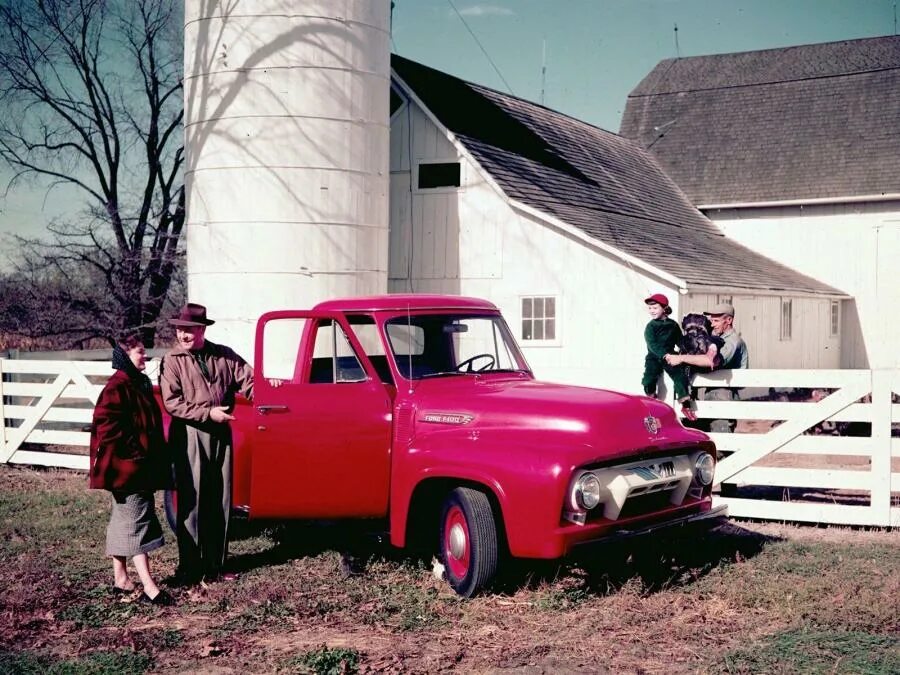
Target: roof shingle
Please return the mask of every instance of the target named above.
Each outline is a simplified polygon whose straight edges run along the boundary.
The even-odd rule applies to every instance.
[[[659,63],[629,95],[619,133],[652,151],[670,177],[680,186],[694,204],[728,204],[900,194],[900,36],[876,38],[748,52],[665,60]]]
[[[691,204],[649,152],[630,140],[533,103],[461,80],[395,55],[391,62],[396,75],[464,146],[510,198],[555,217],[603,243],[685,281],[690,286],[720,287],[833,295],[841,292],[784,266],[724,237],[720,230]]]

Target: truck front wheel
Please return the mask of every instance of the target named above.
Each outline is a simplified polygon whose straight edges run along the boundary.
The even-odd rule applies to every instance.
[[[442,508],[440,542],[441,557],[449,583],[456,592],[464,597],[470,597],[491,583],[496,573],[498,562],[498,542],[496,525],[489,499],[485,493],[469,488],[460,487],[453,490],[446,499]]]

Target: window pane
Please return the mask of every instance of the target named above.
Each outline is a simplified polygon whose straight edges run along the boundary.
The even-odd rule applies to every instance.
[[[336,333],[336,346],[337,356],[335,366],[335,380],[338,382],[358,382],[366,380],[366,375],[351,346],[343,330],[338,327]]]
[[[551,297],[545,298],[545,315],[549,318],[556,318],[555,307],[555,298]]]
[[[545,339],[544,336],[544,325],[542,321],[535,321],[534,326],[534,339],[537,340]]]
[[[782,299],[782,309],[781,336],[783,340],[790,340],[792,333],[792,327],[791,323],[792,315],[792,300],[788,299]]]
[[[534,298],[534,316],[536,319],[544,317],[544,298]]]
[[[425,346],[425,331],[420,325],[408,325],[405,323],[387,323],[386,330],[394,354],[398,356],[403,355],[420,355],[424,352]]]
[[[371,317],[353,316],[348,318],[350,319],[351,327],[360,343],[366,355],[371,356],[384,356],[385,352],[376,326],[374,321]]]
[[[522,340],[529,340],[533,339],[533,324],[532,320],[528,319],[523,319],[522,324]]]
[[[310,382],[315,384],[345,382],[358,382],[366,379],[366,375],[341,327],[330,321],[323,321],[317,326],[314,347],[313,358],[310,371]]]
[[[419,189],[425,189],[441,187],[456,187],[460,186],[460,165],[457,161],[453,163],[423,163],[419,165],[418,176],[418,185]]]
[[[532,318],[533,314],[533,304],[531,298],[522,298],[522,318]]]
[[[265,324],[263,338],[263,377],[268,379],[273,378],[281,379],[289,382],[293,380],[295,375],[300,376],[300,370],[297,366],[302,333],[307,319],[278,319],[270,321]]]
[[[555,332],[555,319],[547,319],[545,323],[545,339],[550,340],[556,339]]]

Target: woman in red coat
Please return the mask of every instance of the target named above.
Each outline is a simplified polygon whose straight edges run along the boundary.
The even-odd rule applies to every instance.
[[[155,511],[154,491],[171,487],[171,469],[164,438],[161,412],[154,398],[150,379],[142,372],[145,368],[145,349],[138,336],[131,335],[124,338],[113,350],[112,366],[115,370],[102,391],[94,410],[90,450],[90,488],[109,490],[112,494],[112,510],[106,538],[106,553],[113,558],[114,593],[129,593],[135,589],[126,569],[126,561],[130,556],[143,586],[142,599],[157,605],[173,604],[172,596],[158,587],[151,574],[148,553],[163,545],[164,541],[161,527]]]

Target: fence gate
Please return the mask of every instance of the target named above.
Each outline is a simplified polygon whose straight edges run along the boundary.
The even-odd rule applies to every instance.
[[[900,422],[900,405],[894,402],[900,394],[900,370],[773,370],[751,369],[717,372],[694,379],[695,386],[721,386],[787,389],[818,389],[827,394],[818,401],[698,401],[698,414],[704,418],[772,422],[772,427],[760,433],[710,434],[719,449],[728,455],[717,466],[715,483],[738,486],[737,495],[719,498],[728,505],[730,516],[851,525],[900,526],[900,438],[892,437],[893,426]],[[809,431],[821,423],[855,423],[855,433],[840,435],[811,435]],[[747,486],[782,488],[780,499],[743,497]],[[798,492],[797,487],[821,492],[819,500],[792,501],[784,499]]]
[[[0,419],[4,420],[0,428],[0,463],[15,463],[87,470],[88,466],[89,426],[92,420],[93,408],[105,382],[113,371],[108,361],[56,361],[0,359]],[[30,445],[38,445],[43,447],[31,449]],[[148,375],[153,375],[148,362]]]

